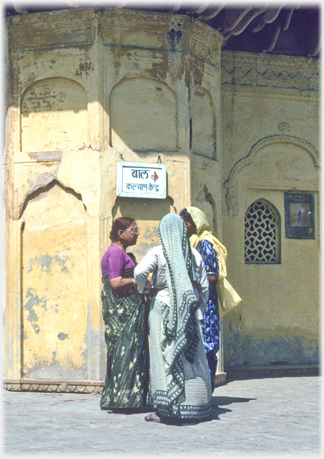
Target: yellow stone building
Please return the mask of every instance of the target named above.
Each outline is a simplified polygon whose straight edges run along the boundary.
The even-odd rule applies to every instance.
[[[106,354],[101,306],[101,258],[110,243],[108,237],[114,217],[130,215],[139,223],[141,235],[134,251],[138,261],[158,239],[157,230],[160,219],[168,212],[178,212],[187,205],[199,206],[208,217],[214,232],[228,249],[228,279],[242,297],[242,302],[223,319],[218,373],[220,383],[225,381],[225,373],[262,370],[266,372],[277,368],[297,371],[317,369],[319,361],[319,59],[222,50],[223,35],[208,25],[187,15],[138,10],[81,8],[9,16],[6,20],[6,79],[7,84],[5,165],[6,183],[6,285],[4,383],[9,390],[100,391],[105,374]],[[117,197],[117,162],[165,164],[167,176],[167,195],[165,199]]]

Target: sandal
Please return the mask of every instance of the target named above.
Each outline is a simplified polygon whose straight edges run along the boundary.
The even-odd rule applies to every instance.
[[[153,417],[153,415],[158,416],[154,413],[150,413],[150,414],[144,417],[145,421],[150,422],[155,422],[160,423],[160,419],[158,417],[156,418]]]

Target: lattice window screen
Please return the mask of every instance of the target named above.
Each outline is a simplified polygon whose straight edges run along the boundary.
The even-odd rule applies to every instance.
[[[245,217],[245,263],[265,263],[263,264],[279,263],[280,249],[279,242],[279,215],[265,202],[261,200],[258,200],[251,205],[247,211]]]

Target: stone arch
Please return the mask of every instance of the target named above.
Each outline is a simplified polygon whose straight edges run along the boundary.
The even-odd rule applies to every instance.
[[[192,97],[190,105],[191,111],[191,146],[193,153],[212,159],[216,159],[216,111],[213,99],[209,91],[203,87],[197,88]]]
[[[259,151],[266,146],[277,143],[281,143],[294,144],[302,148],[308,152],[312,158],[316,167],[319,167],[319,153],[313,145],[308,142],[304,140],[294,136],[284,135],[273,135],[261,139],[253,145],[251,149],[247,155],[236,162],[232,168],[229,174],[228,178],[225,182],[225,184],[233,180],[234,176],[239,173],[241,169],[251,164]]]
[[[79,83],[71,79],[63,77],[49,77],[37,81],[25,89],[21,99],[20,146],[21,151],[29,152],[48,151],[56,151],[66,149],[78,149],[83,148],[87,145],[88,137],[88,123],[87,96],[84,87]]]
[[[29,189],[26,193],[22,202],[20,206],[19,213],[19,217],[25,220],[26,210],[31,202],[41,201],[45,199],[51,191],[55,188],[60,189],[62,196],[66,195],[72,200],[74,199],[77,204],[84,215],[84,220],[86,217],[87,208],[83,201],[81,194],[76,192],[75,190],[62,184],[54,175],[45,173],[40,175],[33,186],[32,184]],[[64,215],[64,206],[61,199],[55,202],[56,206],[47,209],[49,211],[55,210],[55,207],[59,207],[63,211],[61,215]],[[55,219],[55,223],[59,224],[59,222],[64,220]],[[70,219],[66,221],[70,224]],[[43,219],[47,217],[42,216]],[[61,205],[57,206],[57,204],[58,203]]]
[[[53,179],[44,186],[36,188],[27,193],[21,208],[22,217],[24,221],[21,238],[22,318],[24,337],[22,347],[22,376],[27,379],[48,380],[87,380],[87,359],[88,345],[87,341],[88,325],[87,278],[87,214],[80,195],[60,184],[57,180]]]
[[[21,218],[26,208],[29,201],[30,200],[37,198],[40,194],[48,192],[53,186],[57,185],[61,187],[65,192],[73,194],[78,200],[82,201],[85,210],[87,211],[87,207],[82,200],[81,194],[77,193],[71,188],[64,186],[53,174],[49,173],[44,173],[39,175],[34,183],[30,184],[29,188],[24,196],[19,208],[19,218]]]
[[[239,194],[242,190],[242,174],[247,175],[246,179],[250,184],[257,181],[260,189],[264,188],[262,184],[267,182],[267,187],[272,186],[276,188],[278,186],[285,189],[289,189],[293,186],[297,187],[301,186],[305,183],[314,182],[318,180],[316,168],[319,167],[319,155],[315,147],[308,142],[297,137],[285,135],[273,135],[260,140],[253,145],[248,155],[242,158],[235,163],[230,172],[227,179],[224,183],[225,193],[225,199],[230,215],[238,215],[239,210]],[[307,170],[308,176],[304,176]],[[300,161],[295,160],[299,157]],[[237,179],[240,174],[240,180]]]
[[[113,148],[119,149],[123,149],[127,148],[138,151],[174,151],[177,147],[177,102],[175,92],[166,84],[158,80],[150,78],[137,76],[139,77],[126,78],[115,85],[110,94],[109,103],[110,125],[110,143]]]

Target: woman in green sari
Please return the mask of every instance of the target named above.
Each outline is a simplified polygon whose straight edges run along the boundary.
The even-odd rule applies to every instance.
[[[139,230],[134,219],[127,217],[121,217],[114,221],[110,235],[112,243],[104,254],[101,263],[103,287],[102,294],[103,316],[105,324],[105,339],[107,347],[107,373],[100,403],[101,409],[124,408],[141,408],[147,405],[148,383],[148,335],[144,301],[142,295],[137,291],[133,273],[136,263],[134,255],[126,252],[127,247],[135,245],[139,234]]]

